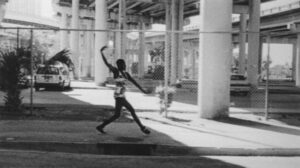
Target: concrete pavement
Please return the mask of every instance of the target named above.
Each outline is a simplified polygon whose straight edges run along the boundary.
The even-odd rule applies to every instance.
[[[298,168],[300,163],[300,157],[243,157],[239,156],[235,157],[231,156],[167,156],[163,157],[159,156],[112,156],[81,154],[60,153],[54,152],[19,151],[11,150],[0,150],[0,163],[1,167],[17,168],[49,167],[63,168],[67,167],[78,168],[96,168],[100,167],[119,168],[141,168],[139,167],[148,168],[189,168],[193,167],[218,168],[266,168],[270,167],[275,168]]]
[[[147,154],[156,155],[245,155],[286,156],[300,156],[300,128],[296,125],[292,125],[282,122],[276,122],[272,120],[264,121],[262,117],[257,116],[244,109],[236,109],[236,114],[231,114],[231,118],[217,121],[199,119],[196,113],[189,109],[189,107],[194,108],[193,105],[186,106],[179,102],[174,103],[172,106],[175,110],[168,114],[168,118],[150,110],[158,111],[157,98],[153,95],[145,95],[133,92],[128,95],[129,100],[138,110],[138,114],[145,125],[151,129],[152,135],[143,135],[136,125],[128,120],[113,123],[106,128],[109,134],[103,135],[96,132],[95,128],[99,123],[92,119],[76,121],[62,120],[64,121],[30,120],[0,120],[0,148],[22,149],[43,150],[105,154],[106,149],[108,153],[115,149],[107,149],[100,144],[108,145],[111,144],[121,149],[127,149],[133,144],[140,144],[150,151],[141,151]],[[87,107],[92,107],[96,109],[104,105],[110,107],[114,107],[114,102],[112,97],[113,91],[92,84],[88,87],[83,83],[79,83],[74,91],[68,92],[36,92],[42,99],[35,99],[36,104],[46,104],[51,105],[56,103],[61,105],[68,104],[71,106],[83,106],[87,109],[81,109],[83,113],[89,110]],[[67,111],[69,118],[73,115],[72,111]],[[95,94],[95,88],[102,93]],[[115,155],[123,151],[115,151]],[[57,114],[61,113],[58,109]]]
[[[278,125],[272,125],[233,118],[221,121],[203,120],[195,120],[188,123],[190,124],[180,122],[165,118],[153,113],[139,113],[143,123],[153,132],[149,135],[145,135],[140,131],[135,123],[129,122],[116,122],[106,127],[107,134],[99,134],[94,128],[100,123],[91,121],[52,121],[30,120],[22,120],[16,121],[10,120],[0,121],[0,147],[16,149],[20,148],[41,150],[35,147],[35,145],[46,146],[43,148],[56,151],[75,152],[77,151],[67,149],[68,144],[71,149],[78,148],[78,152],[102,154],[92,149],[96,148],[99,149],[99,144],[114,144],[116,147],[119,144],[139,144],[155,149],[145,154],[158,155],[249,155],[255,156],[259,155],[270,156],[300,156],[300,129],[297,127]],[[84,148],[79,146],[85,144]]]

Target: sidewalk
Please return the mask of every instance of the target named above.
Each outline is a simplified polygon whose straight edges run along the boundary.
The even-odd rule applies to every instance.
[[[7,149],[22,149],[35,150],[56,151],[78,153],[103,154],[153,155],[166,155],[170,156],[175,155],[217,155],[276,156],[300,156],[300,128],[283,125],[272,125],[234,118],[222,121],[202,120],[197,120],[186,122],[189,120],[175,121],[171,115],[169,120],[155,113],[139,113],[143,123],[153,132],[149,135],[143,135],[134,122],[117,122],[113,123],[106,128],[107,134],[100,134],[94,129],[99,123],[91,121],[44,121],[36,120],[0,121],[0,148]]]
[[[51,106],[53,102],[56,108],[49,109],[54,116],[63,115],[67,118],[78,117],[84,117],[80,121],[64,120],[64,116],[57,120],[0,120],[0,148],[9,149],[25,149],[99,154],[123,154],[168,155],[251,155],[256,156],[260,155],[271,156],[300,156],[300,128],[299,120],[295,121],[294,126],[275,120],[264,121],[263,115],[252,115],[255,113],[262,113],[262,109],[247,109],[231,108],[231,118],[219,121],[199,119],[196,112],[187,112],[198,107],[177,102],[172,105],[173,110],[166,118],[151,110],[158,111],[157,98],[153,96],[149,96],[138,93],[128,93],[128,99],[141,101],[132,101],[133,105],[137,110],[139,116],[144,124],[152,130],[151,135],[143,135],[136,124],[127,119],[120,120],[109,125],[105,130],[109,133],[105,135],[97,133],[95,127],[100,123],[95,120],[96,115],[109,112],[113,108],[114,104],[112,97],[113,91],[108,89],[96,86],[93,83],[75,82],[76,87],[90,90],[84,90],[80,89],[75,91],[62,93],[58,92],[39,92],[35,93],[39,98],[34,101],[38,104]],[[291,113],[299,113],[296,111],[291,111]],[[64,107],[66,103],[69,107]]]

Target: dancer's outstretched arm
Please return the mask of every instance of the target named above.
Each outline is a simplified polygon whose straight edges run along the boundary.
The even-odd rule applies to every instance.
[[[130,82],[131,82],[144,93],[147,94],[152,93],[149,91],[144,89],[133,79],[129,73],[125,72],[127,77]]]

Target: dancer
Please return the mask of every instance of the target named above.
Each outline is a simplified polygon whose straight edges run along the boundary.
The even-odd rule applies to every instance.
[[[119,59],[116,61],[117,67],[115,67],[108,63],[104,53],[103,52],[107,47],[108,46],[103,46],[100,51],[104,62],[105,64],[110,70],[113,74],[114,79],[116,83],[116,88],[114,93],[115,103],[115,114],[110,118],[104,121],[104,122],[95,128],[101,133],[105,134],[104,127],[120,117],[121,113],[123,107],[127,108],[130,112],[133,118],[140,128],[142,132],[146,134],[150,134],[150,132],[141,122],[137,116],[134,109],[130,103],[126,100],[125,95],[126,88],[125,85],[125,81],[127,80],[131,82],[145,94],[149,94],[149,92],[145,90],[133,79],[129,73],[125,71],[126,69],[126,65],[124,60],[123,59]]]

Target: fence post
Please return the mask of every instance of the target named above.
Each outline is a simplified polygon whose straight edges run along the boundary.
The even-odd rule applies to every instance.
[[[165,2],[166,8],[166,26],[165,43],[165,56],[164,73],[164,94],[165,116],[167,119],[168,115],[168,91],[169,83],[170,77],[169,79],[170,71],[170,62],[171,44],[171,23],[171,5],[169,0]]]
[[[21,29],[17,28],[17,42],[16,40],[17,44],[17,53],[19,49],[19,40],[20,30]]]
[[[265,92],[265,120],[268,120],[269,110],[269,72],[270,56],[270,45],[271,37],[269,33],[267,36],[266,42],[267,40],[267,54],[266,71],[266,75]]]
[[[30,70],[31,74],[30,85],[30,115],[34,114],[33,113],[33,29],[31,29],[30,32]]]

